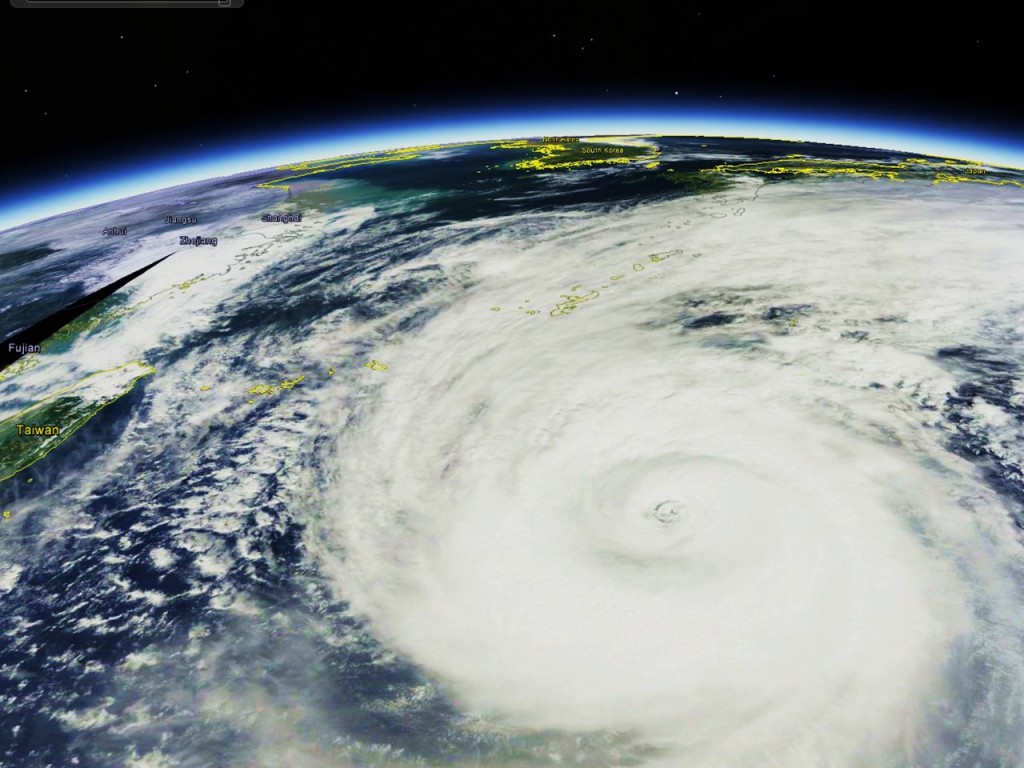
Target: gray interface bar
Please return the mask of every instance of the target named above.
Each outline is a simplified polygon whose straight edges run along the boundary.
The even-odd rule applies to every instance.
[[[10,0],[11,6],[15,8],[167,8],[181,9],[186,8],[241,8],[246,0]]]

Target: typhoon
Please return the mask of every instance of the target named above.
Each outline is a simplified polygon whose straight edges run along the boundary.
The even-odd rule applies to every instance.
[[[203,766],[584,766],[852,768],[1024,767],[1024,223],[1024,173],[961,160],[848,147],[734,139],[651,137],[554,137],[414,148],[317,161],[157,192],[0,233],[0,335],[39,351],[15,356],[0,373],[0,765],[159,768]]]

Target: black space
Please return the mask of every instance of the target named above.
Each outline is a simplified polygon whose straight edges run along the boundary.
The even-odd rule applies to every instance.
[[[922,119],[1024,137],[1024,110],[1020,94],[1022,13],[977,3],[957,5],[953,14],[922,13],[883,4],[763,3],[747,7],[730,3],[676,3],[662,11],[652,4],[448,4],[354,6],[298,0],[250,0],[239,10],[12,10],[5,0],[0,15],[4,77],[0,82],[7,146],[0,175],[0,198],[12,185],[44,178],[71,178],[89,169],[139,156],[197,152],[233,137],[336,123],[341,128],[368,118],[400,120],[435,110],[470,108],[507,112],[516,105],[555,106],[573,101],[612,106],[630,102],[666,106],[692,100],[733,107],[753,104],[891,115],[893,120]]]

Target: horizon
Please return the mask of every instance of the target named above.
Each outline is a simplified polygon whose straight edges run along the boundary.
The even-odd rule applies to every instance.
[[[432,144],[451,144],[553,136],[664,136],[761,141],[784,141],[866,149],[971,161],[1014,170],[1024,169],[1024,146],[1007,137],[973,135],[959,127],[911,123],[887,125],[878,120],[839,115],[827,119],[802,117],[798,112],[784,112],[769,116],[740,113],[722,117],[688,113],[659,114],[618,111],[610,115],[580,109],[568,117],[563,113],[510,118],[451,114],[402,130],[393,128],[400,120],[351,126],[261,136],[231,151],[226,143],[206,151],[177,152],[174,156],[191,155],[185,162],[159,164],[160,155],[136,159],[106,173],[86,169],[90,181],[63,184],[52,179],[25,183],[22,194],[12,190],[0,199],[0,233],[109,204],[190,185],[256,173],[284,165]]]

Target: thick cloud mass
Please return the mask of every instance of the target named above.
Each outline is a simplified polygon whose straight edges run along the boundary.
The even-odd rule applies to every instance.
[[[303,768],[580,765],[590,768],[1024,768],[1024,261],[1021,175],[993,170],[953,185],[924,170],[887,178],[821,176],[851,152],[874,164],[889,156],[865,149],[661,138],[657,163],[530,172],[495,164],[507,149],[447,147],[434,156],[325,173],[288,191],[257,187],[267,174],[161,193],[9,232],[0,241],[11,279],[6,323],[12,331],[122,274],[173,253],[98,308],[86,323],[1,381],[3,417],[94,373],[141,359],[155,371],[44,459],[0,487],[0,602],[0,766]],[[758,178],[697,170],[795,151],[824,152],[820,175]],[[190,199],[198,206],[195,235],[217,234],[218,248],[181,248],[163,219]],[[134,233],[95,251],[96,225],[124,220]],[[261,221],[269,206],[304,217],[287,225]]]
[[[700,766],[1021,765],[1022,605],[1021,553],[1006,503],[984,483],[976,467],[949,450],[952,429],[943,418],[944,401],[959,381],[939,350],[965,346],[1001,350],[1016,365],[1012,336],[1021,286],[1017,197],[994,191],[851,183],[750,185],[723,195],[647,205],[623,213],[542,215],[493,222],[492,234],[460,249],[440,247],[416,265],[471,270],[474,286],[387,350],[389,371],[342,425],[323,528],[313,526],[309,540],[344,597],[381,637],[436,677],[465,710],[496,726],[576,732],[614,731],[653,748],[651,764]],[[1013,442],[1019,422],[978,399],[965,405],[987,440]],[[552,318],[548,311],[568,299],[576,308]]]

